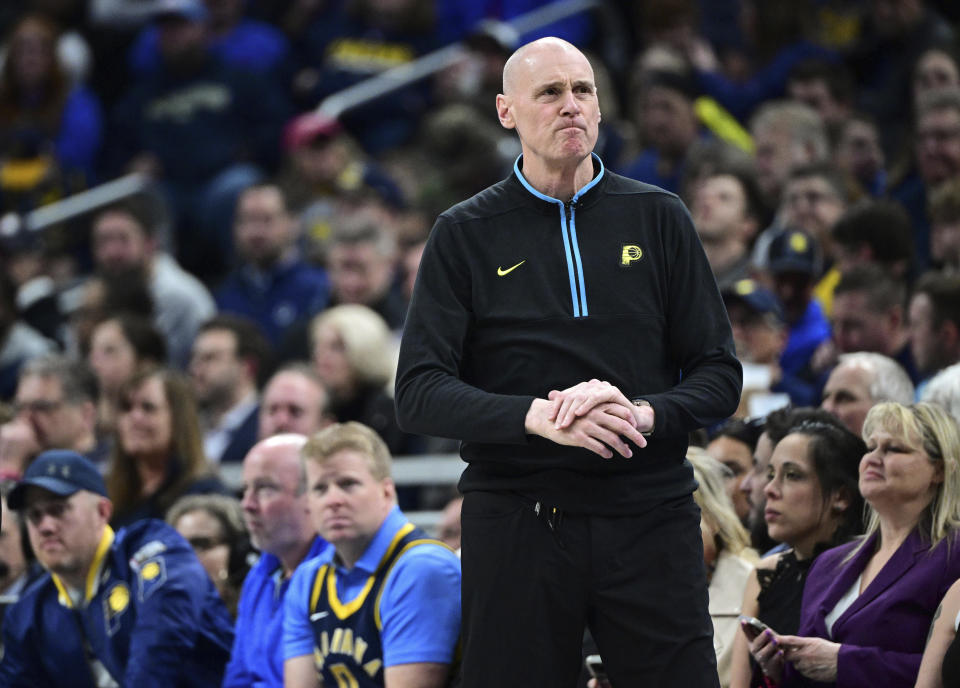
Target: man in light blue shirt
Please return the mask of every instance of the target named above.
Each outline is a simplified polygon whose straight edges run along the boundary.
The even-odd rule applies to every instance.
[[[449,682],[458,652],[460,625],[460,561],[450,549],[413,526],[397,508],[388,449],[376,432],[361,424],[352,422],[330,426],[310,439],[303,450],[311,518],[319,533],[334,547],[304,564],[296,571],[284,604],[283,656],[286,688],[312,688],[349,685],[359,688],[440,688]]]
[[[244,493],[242,502],[245,518],[252,541],[262,554],[245,579],[239,602],[234,644],[223,682],[223,688],[283,688],[282,628],[284,599],[290,587],[291,576],[301,562],[324,552],[328,545],[316,532],[309,519],[305,478],[300,461],[300,452],[308,438],[295,434],[281,434],[264,440],[255,445],[246,456],[243,466]]]

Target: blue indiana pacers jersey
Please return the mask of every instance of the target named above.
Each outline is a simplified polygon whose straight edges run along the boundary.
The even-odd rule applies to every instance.
[[[425,532],[408,523],[398,531],[376,569],[356,598],[348,603],[343,603],[338,599],[335,564],[331,563],[323,564],[317,571],[311,590],[309,620],[313,629],[315,642],[314,657],[325,686],[341,688],[382,688],[384,684],[383,654],[381,640],[380,600],[384,585],[392,567],[403,553],[416,546],[424,544],[443,544],[428,537]]]

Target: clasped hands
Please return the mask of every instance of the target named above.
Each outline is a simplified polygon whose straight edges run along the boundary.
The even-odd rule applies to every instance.
[[[798,672],[812,680],[826,682],[836,681],[838,656],[841,645],[821,638],[784,635],[780,635],[768,629],[756,635],[749,645],[750,652],[765,674],[777,683],[781,681],[785,662],[789,661]]]
[[[641,433],[649,431],[654,425],[654,410],[648,406],[636,406],[616,387],[607,382],[593,379],[561,391],[553,390],[548,395],[548,399],[535,399],[527,413],[525,424],[527,431],[563,445],[583,447],[605,458],[612,458],[614,451],[627,459],[633,455],[625,440],[629,440],[642,449],[648,443]]]

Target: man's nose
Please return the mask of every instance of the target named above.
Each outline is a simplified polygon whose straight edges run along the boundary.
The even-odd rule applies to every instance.
[[[564,114],[580,114],[580,107],[573,91],[570,90],[565,93],[563,100],[563,110]]]

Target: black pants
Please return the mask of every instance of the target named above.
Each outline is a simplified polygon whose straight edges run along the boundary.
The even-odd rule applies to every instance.
[[[614,688],[665,687],[716,688],[718,684],[699,524],[699,510],[690,496],[667,501],[638,516],[590,516],[555,513],[552,508],[514,495],[485,492],[466,493],[462,509],[462,591],[464,644],[463,688],[510,687],[574,688],[579,674],[583,629],[590,627]]]

